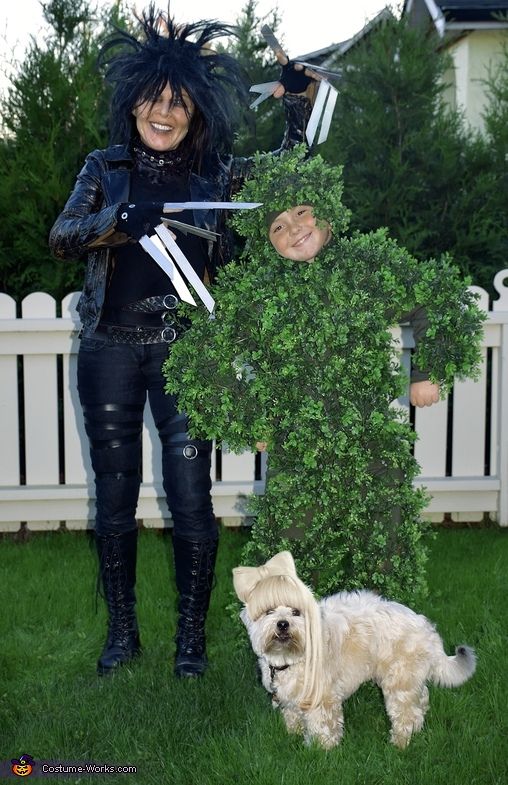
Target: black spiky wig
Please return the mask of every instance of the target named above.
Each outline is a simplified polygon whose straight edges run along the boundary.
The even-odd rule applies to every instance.
[[[225,53],[215,51],[210,45],[217,38],[234,35],[234,28],[214,20],[204,20],[182,25],[176,24],[169,11],[161,12],[151,5],[137,17],[140,29],[138,37],[128,31],[117,28],[104,42],[99,55],[99,66],[104,66],[106,82],[111,85],[110,116],[111,143],[130,143],[135,133],[135,121],[131,111],[141,102],[155,100],[169,83],[175,100],[181,100],[183,89],[190,96],[195,108],[190,124],[187,143],[199,157],[212,151],[229,152],[232,144],[233,130],[241,106],[245,106],[247,99],[246,81],[235,58]]]

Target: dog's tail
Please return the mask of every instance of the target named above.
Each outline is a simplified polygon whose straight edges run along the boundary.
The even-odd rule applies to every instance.
[[[448,656],[444,653],[434,664],[432,676],[433,681],[440,686],[449,687],[459,686],[469,679],[474,673],[476,668],[476,655],[474,649],[465,645],[461,645],[456,647],[454,656]]]

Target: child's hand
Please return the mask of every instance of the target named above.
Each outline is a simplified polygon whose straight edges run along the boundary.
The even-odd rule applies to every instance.
[[[440,390],[439,385],[426,380],[427,381],[415,382],[410,385],[410,401],[412,405],[422,408],[438,402]]]

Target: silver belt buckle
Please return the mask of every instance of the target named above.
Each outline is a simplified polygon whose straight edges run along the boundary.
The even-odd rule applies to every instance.
[[[176,330],[172,327],[166,327],[162,330],[161,337],[162,342],[171,343],[176,339],[177,335]]]
[[[163,297],[162,305],[168,310],[172,310],[176,308],[178,304],[178,298],[172,294],[168,294]]]

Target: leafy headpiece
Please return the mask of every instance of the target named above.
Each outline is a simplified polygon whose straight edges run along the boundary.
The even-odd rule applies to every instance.
[[[262,207],[254,210],[243,211],[233,217],[233,223],[239,234],[247,240],[245,250],[246,255],[277,255],[268,239],[268,225],[271,218],[296,205],[309,205],[313,207],[315,218],[329,223],[335,237],[346,230],[349,222],[350,211],[342,205],[342,167],[327,164],[319,154],[309,158],[307,148],[303,145],[298,145],[291,150],[278,155],[263,154],[256,157],[252,173],[237,196],[242,201],[262,203]]]
[[[229,149],[232,141],[232,126],[237,113],[238,101],[245,103],[247,93],[241,69],[234,57],[211,48],[211,42],[220,37],[230,36],[236,32],[233,28],[216,21],[202,20],[191,24],[177,25],[168,13],[158,11],[151,5],[139,17],[140,32],[138,37],[125,30],[118,29],[106,39],[99,56],[99,64],[106,66],[105,78],[113,87],[111,99],[111,134],[113,142],[126,143],[130,141],[133,131],[132,109],[141,102],[155,100],[169,82],[175,99],[181,99],[182,89],[187,92],[194,104],[196,110],[192,119],[189,134],[196,137],[193,145],[202,153],[211,150]]]

